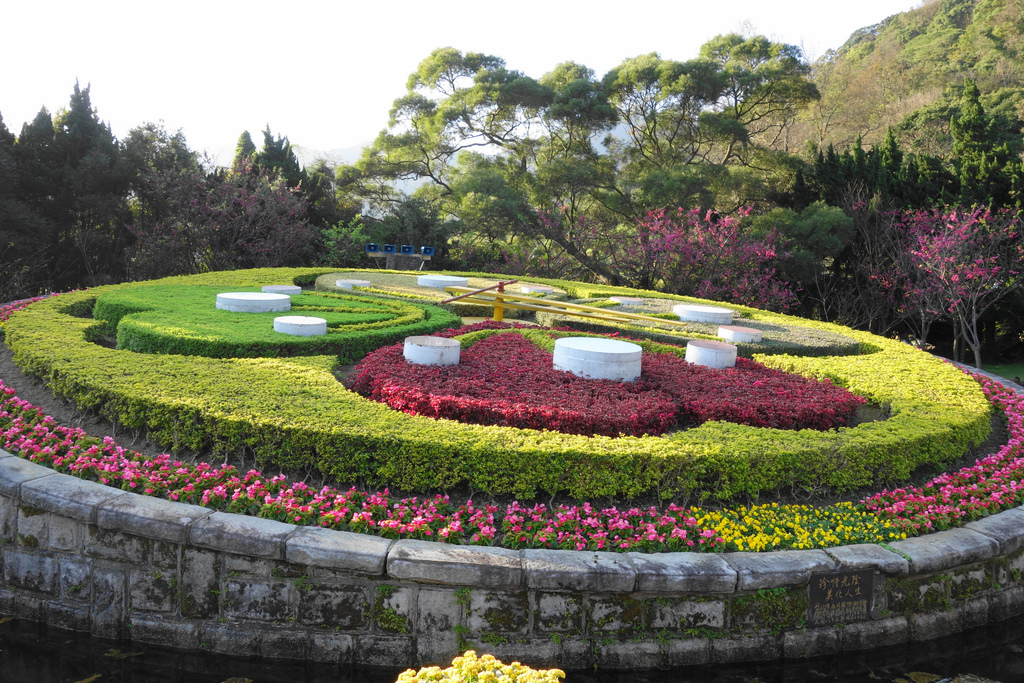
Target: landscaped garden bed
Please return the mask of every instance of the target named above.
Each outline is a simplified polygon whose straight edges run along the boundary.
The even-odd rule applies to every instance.
[[[1011,441],[1002,450],[957,473],[939,476],[922,487],[897,489],[862,501],[820,507],[781,505],[726,506],[719,509],[675,504],[634,508],[582,502],[553,508],[535,503],[455,503],[445,496],[400,496],[365,488],[317,488],[251,470],[243,475],[231,466],[189,465],[168,455],[149,459],[118,446],[112,440],[96,441],[83,433],[58,427],[30,406],[8,396],[2,417],[4,449],[60,469],[130,490],[285,521],[394,536],[513,547],[663,551],[670,550],[753,550],[821,547],[856,542],[883,542],[981,517],[1020,504],[1020,407],[1015,398],[986,381],[985,393],[1010,416]],[[987,418],[987,402],[974,381],[916,351],[905,349],[910,363],[941,379],[924,385],[912,374],[897,373],[913,386],[929,388],[925,396],[954,395],[961,409]],[[86,297],[78,294],[35,305],[4,328],[17,353],[19,335],[26,334],[21,322],[45,306],[53,307],[38,320],[57,320],[62,325],[90,325],[89,319],[79,317]],[[319,357],[282,359],[243,359],[235,362],[238,369],[247,370],[265,362],[278,369],[308,371],[310,379],[329,372],[332,365]],[[96,353],[109,362],[120,352],[88,343],[83,332],[81,343],[63,346],[78,350],[64,355],[72,366]],[[900,345],[879,339],[873,354],[853,359],[807,359],[827,369],[831,361],[855,361],[905,350]],[[673,437],[563,437],[601,443],[660,443],[678,438]],[[892,418],[880,424],[889,426],[900,414],[922,408],[896,393]],[[803,359],[768,357],[761,360],[800,367]],[[783,431],[732,425],[737,429],[768,435]],[[161,356],[172,367],[169,376],[174,378],[179,356]],[[518,435],[532,431],[493,426],[494,431]],[[218,359],[192,358],[200,370]],[[857,431],[860,427],[832,431],[833,436]],[[833,370],[833,382],[851,378]],[[63,377],[80,379],[89,375],[77,371]],[[375,404],[359,399],[367,412]],[[134,359],[145,360],[148,354],[130,354]],[[494,336],[493,331],[484,330],[480,337]]]

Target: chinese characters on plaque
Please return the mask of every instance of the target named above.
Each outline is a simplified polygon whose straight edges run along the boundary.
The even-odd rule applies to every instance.
[[[831,625],[839,623],[849,623],[867,620],[873,605],[873,586],[874,574],[873,570],[842,572],[826,574],[812,574],[809,586],[809,622],[813,625]]]

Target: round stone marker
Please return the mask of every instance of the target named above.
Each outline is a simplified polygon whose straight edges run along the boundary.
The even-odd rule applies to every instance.
[[[289,295],[300,295],[302,291],[301,287],[293,285],[269,285],[261,287],[263,292],[284,294]]]
[[[348,289],[353,289],[353,287],[371,287],[371,282],[367,280],[353,279],[339,279],[335,281],[337,287]]]
[[[532,293],[541,294],[552,294],[555,289],[551,286],[536,284],[521,284],[520,289],[523,294],[528,294]]]
[[[635,297],[621,296],[611,296],[610,300],[618,302],[620,305],[630,307],[639,307],[644,305],[645,303],[644,299]]]
[[[727,324],[731,323],[735,312],[730,309],[703,305],[689,304],[681,304],[673,307],[673,312],[677,314],[681,321],[706,322],[710,323]]]
[[[588,337],[556,339],[553,357],[553,369],[568,371],[578,376],[593,379],[607,379],[622,382],[635,380],[640,376],[642,348],[638,345],[623,341]]]
[[[737,349],[735,345],[709,340],[694,340],[687,343],[685,355],[685,360],[690,363],[720,369],[735,367],[736,361]]]
[[[216,308],[236,312],[281,312],[290,310],[291,302],[290,296],[283,294],[260,292],[219,293],[216,298]]]
[[[421,275],[417,277],[417,283],[419,286],[443,288],[450,286],[468,286],[468,279],[464,277],[441,275]]]
[[[404,344],[403,355],[407,362],[415,364],[440,366],[447,365],[455,365],[459,364],[461,345],[459,341],[454,339],[424,336],[412,336],[405,339]]]
[[[307,316],[283,316],[274,319],[274,331],[282,333],[297,336],[310,336],[325,335],[327,331],[327,323],[325,319]]]
[[[758,343],[762,341],[763,337],[763,331],[755,328],[736,326],[720,326],[717,331],[717,336],[729,341],[740,342],[749,342]]]

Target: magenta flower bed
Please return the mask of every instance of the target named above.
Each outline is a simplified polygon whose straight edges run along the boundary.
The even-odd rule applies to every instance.
[[[826,429],[847,426],[864,400],[833,384],[771,369],[751,360],[738,358],[736,367],[722,370],[691,364],[673,353],[644,353],[642,376],[634,382],[586,379],[552,368],[552,354],[517,333],[491,335],[462,351],[459,365],[438,367],[406,363],[401,343],[370,353],[357,367],[350,388],[366,397],[406,413],[486,425],[495,425],[589,435],[657,435],[678,427],[690,427],[712,420],[783,429]]]
[[[994,454],[977,460],[974,465],[939,475],[923,486],[884,491],[861,501],[865,508],[882,518],[896,521],[909,534],[916,535],[961,525],[1019,505],[1024,501],[1024,398],[997,382],[984,376],[975,375],[987,397],[1006,416],[1010,436],[1008,442]]]

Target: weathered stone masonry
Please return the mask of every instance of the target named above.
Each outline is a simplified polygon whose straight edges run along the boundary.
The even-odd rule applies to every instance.
[[[451,546],[300,527],[142,496],[64,475],[0,451],[0,612],[104,637],[243,655],[394,666],[443,664],[468,647],[538,666],[620,669],[805,657],[933,638],[1024,613],[1024,511],[1017,508],[950,531],[882,546],[866,544],[822,550],[712,555],[681,553],[650,555]],[[808,583],[811,573],[874,570],[874,607],[868,620],[826,627],[807,626]]]

